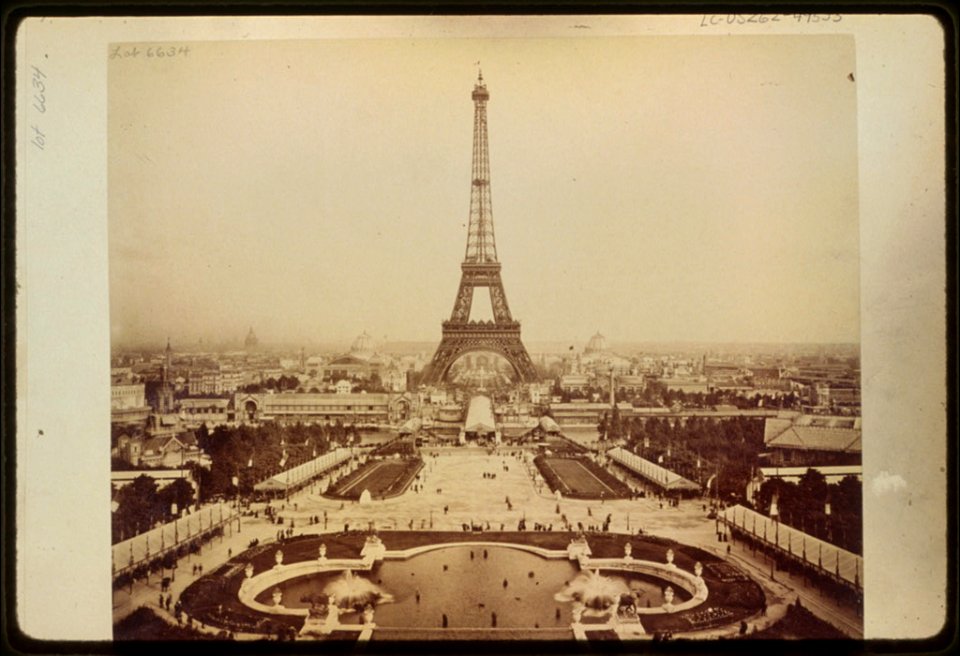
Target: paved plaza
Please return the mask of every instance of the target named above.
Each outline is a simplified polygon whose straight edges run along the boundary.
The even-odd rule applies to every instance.
[[[770,564],[764,557],[732,542],[717,542],[715,521],[707,518],[702,499],[682,500],[678,506],[663,504],[652,494],[633,500],[598,501],[565,499],[558,501],[545,485],[537,485],[537,471],[524,451],[504,447],[497,453],[471,448],[423,449],[424,467],[407,491],[392,499],[361,503],[323,498],[321,492],[330,482],[325,478],[289,497],[271,502],[283,521],[283,527],[264,518],[263,504],[255,504],[259,517],[243,517],[240,533],[233,527],[223,536],[206,544],[199,555],[182,558],[170,589],[174,599],[197,577],[192,574],[193,564],[201,564],[208,573],[228,559],[229,554],[240,554],[254,538],[263,543],[275,540],[278,530],[293,527],[294,534],[321,534],[374,527],[381,530],[462,530],[464,524],[483,527],[484,531],[515,530],[523,518],[529,531],[537,525],[563,530],[562,515],[574,526],[598,527],[610,516],[609,532],[635,534],[640,528],[644,533],[670,538],[726,557],[749,572],[767,593],[769,619],[774,619],[799,596],[806,607],[852,637],[862,636],[862,623],[852,608],[839,606],[800,578],[778,571],[771,580]],[[157,605],[160,592],[160,577],[153,575],[149,586],[141,582],[114,592],[114,621],[121,619],[141,605]]]

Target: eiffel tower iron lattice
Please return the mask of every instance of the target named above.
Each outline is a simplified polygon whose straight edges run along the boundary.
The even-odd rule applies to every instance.
[[[442,323],[442,340],[424,374],[422,382],[432,385],[446,380],[451,366],[458,358],[470,352],[487,351],[499,354],[511,364],[519,382],[535,382],[539,378],[535,367],[520,337],[520,322],[512,319],[500,274],[501,265],[497,258],[493,224],[490,184],[486,107],[489,95],[480,72],[472,94],[475,106],[470,211],[466,251],[461,267],[461,281],[450,319]],[[475,288],[488,288],[493,316],[492,321],[476,321],[469,319]]]

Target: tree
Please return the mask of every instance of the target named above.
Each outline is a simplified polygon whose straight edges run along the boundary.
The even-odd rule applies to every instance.
[[[159,520],[165,516],[162,500],[159,495],[156,482],[151,476],[141,475],[136,478],[129,484],[118,491],[115,499],[118,505],[114,514],[115,518],[114,528],[120,532],[122,536],[127,537],[138,534],[149,529]]]
[[[172,504],[176,504],[179,510],[192,504],[194,500],[194,487],[185,479],[181,478],[172,482],[161,490],[159,495],[162,501],[165,515],[166,515]]]
[[[196,431],[196,436],[199,448],[206,451],[210,448],[210,432],[205,422],[204,421]]]

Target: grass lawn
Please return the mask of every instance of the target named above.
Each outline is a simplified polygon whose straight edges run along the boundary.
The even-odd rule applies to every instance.
[[[371,461],[366,464],[345,478],[339,481],[327,492],[325,496],[354,500],[359,499],[364,490],[369,490],[372,498],[379,499],[395,496],[403,492],[423,465],[422,459],[390,459]]]
[[[552,491],[560,491],[563,496],[581,499],[605,499],[628,498],[631,491],[624,483],[588,459],[580,457],[576,458],[537,456],[535,463]]]

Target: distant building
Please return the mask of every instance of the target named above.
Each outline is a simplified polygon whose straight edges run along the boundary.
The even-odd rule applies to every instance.
[[[237,391],[243,384],[244,377],[242,373],[234,370],[214,369],[190,371],[188,375],[187,388],[190,396],[196,396],[228,394]]]
[[[561,375],[558,382],[561,390],[568,392],[576,391],[581,392],[588,390],[592,386],[593,376],[585,374],[575,373]]]
[[[196,428],[205,423],[211,429],[218,425],[226,425],[234,422],[235,416],[231,400],[222,398],[191,398],[179,400],[180,419],[186,428]]]
[[[582,355],[578,359],[578,373],[582,370],[605,373],[613,370],[617,374],[629,374],[632,369],[632,364],[629,359],[612,352],[608,349],[605,337],[598,331],[588,342]]]
[[[243,423],[273,422],[284,423],[332,423],[338,420],[351,425],[396,423],[408,419],[414,403],[410,396],[385,393],[349,393],[316,393],[238,394],[233,398],[237,421]]]
[[[796,466],[861,465],[861,422],[859,417],[822,416],[818,415],[800,415],[794,418],[768,418],[765,423],[764,439],[765,447],[771,454],[770,464]]]
[[[150,414],[151,408],[146,402],[145,391],[145,384],[127,370],[112,372],[111,389],[111,424],[142,424]]]
[[[375,373],[382,378],[381,373],[389,367],[392,363],[390,358],[376,351],[373,338],[364,332],[354,340],[348,353],[332,358],[323,368],[323,377],[335,380],[340,378],[357,379],[367,380]]]
[[[201,464],[209,464],[208,459],[200,448],[192,430],[185,430],[177,418],[168,416],[152,415],[146,434],[121,434],[117,439],[117,445],[114,455],[135,467],[160,467],[169,468],[180,467],[191,462],[197,462]]]
[[[567,403],[550,403],[550,414],[560,426],[573,425],[596,425],[603,416],[612,412],[610,403],[594,402],[571,402]],[[622,402],[617,404],[617,408],[622,418],[633,416],[635,408],[629,403]]]
[[[259,345],[259,341],[254,332],[252,326],[251,326],[245,339],[244,344],[246,350],[252,350],[256,349]]]

